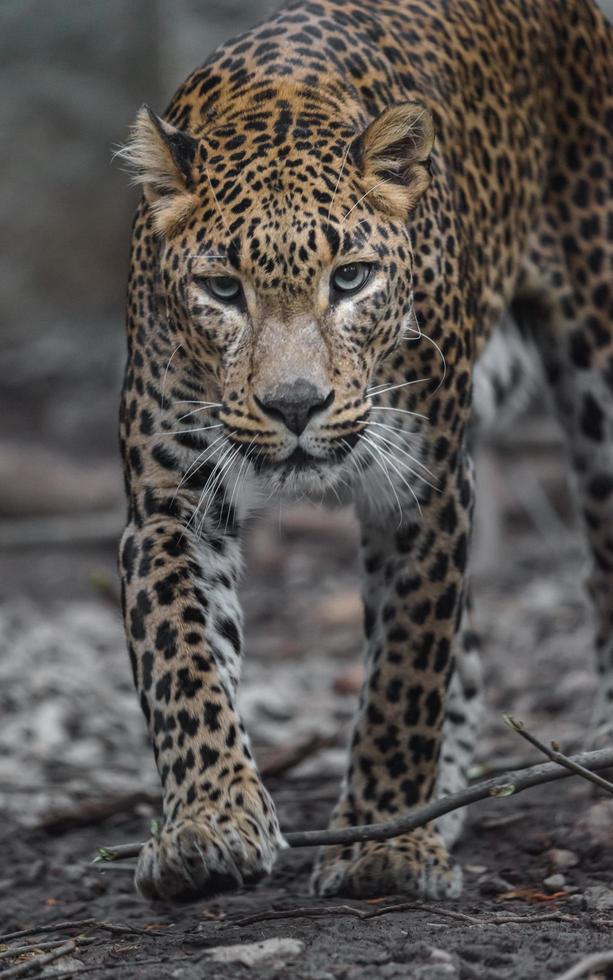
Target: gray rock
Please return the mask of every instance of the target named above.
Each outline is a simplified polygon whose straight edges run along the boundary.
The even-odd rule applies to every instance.
[[[613,910],[613,889],[603,885],[590,886],[585,891],[583,897],[585,908],[596,911],[609,911]]]
[[[549,863],[552,873],[563,872],[578,865],[579,859],[576,853],[570,850],[557,848],[551,848],[546,853],[546,857]]]
[[[553,893],[560,890],[565,887],[566,881],[564,875],[560,873],[556,873],[547,877],[543,880],[543,885],[546,891]]]

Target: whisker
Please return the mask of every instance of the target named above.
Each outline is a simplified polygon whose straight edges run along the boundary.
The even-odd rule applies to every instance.
[[[230,240],[232,236],[229,227],[223,214],[216,194],[211,181],[210,176],[206,167],[204,167],[204,171],[217,209],[222,222],[227,232]]]
[[[168,371],[171,363],[174,357],[179,350],[182,346],[182,342],[180,342],[171,354],[166,365],[163,377],[161,395],[162,402],[161,403],[161,408],[164,409],[165,395],[165,389],[167,378]],[[167,315],[168,318],[168,312]]]
[[[373,411],[380,410],[397,412],[403,414],[420,418],[428,422],[430,421],[430,418],[422,413],[411,411],[404,409],[395,408],[390,406],[371,406],[370,410]]]
[[[383,472],[387,479],[394,495],[397,504],[399,516],[398,529],[402,524],[403,514],[399,496],[393,483],[386,465],[384,457],[380,454],[380,448],[373,441],[369,440],[367,436],[363,436],[364,442],[368,444],[373,452],[373,458]]]
[[[379,444],[375,446],[379,452],[386,458],[390,465],[410,492],[417,506],[420,516],[423,518],[422,510],[418,499],[413,489],[396,466],[396,462],[391,453]],[[374,444],[366,435],[365,439],[370,445],[374,445]]]
[[[200,407],[202,408],[197,408],[190,411],[184,414],[177,419],[177,421],[181,421],[185,419],[201,412],[210,411],[214,409],[206,407]]]
[[[247,448],[236,478],[228,507],[228,513],[226,517],[225,533],[227,533],[229,516],[232,509],[235,495],[241,479],[246,472],[249,462],[249,453],[257,436],[254,436]]]
[[[331,211],[334,203],[335,197],[339,187],[343,172],[347,159],[351,147],[351,143],[348,143],[341,165],[337,181],[332,197],[327,217],[328,224],[330,221]]]
[[[173,503],[181,487],[189,477],[195,474],[207,462],[209,457],[202,459],[210,450],[213,455],[214,448],[224,437],[223,432],[220,436],[207,446],[202,451],[190,465],[184,474],[174,493],[172,500]]]
[[[346,458],[356,471],[358,478],[363,478],[367,472],[366,462],[353,451],[353,448],[345,438],[341,438],[341,443],[348,450]],[[347,482],[345,483],[350,491],[352,488],[350,484]]]
[[[443,375],[434,391],[437,392],[446,379],[447,369],[446,360],[441,349],[436,342],[422,331],[418,320],[416,311],[413,306],[413,317],[414,317],[417,329],[417,333],[418,339],[424,338],[436,349],[441,359],[443,366]],[[411,329],[410,326],[404,329]]]
[[[346,220],[353,211],[367,196],[384,183],[388,182],[392,178],[387,177],[378,182],[359,198],[355,203],[343,217],[341,224],[342,227]]]
[[[366,428],[373,426],[386,430],[394,436],[398,438],[400,446],[404,446],[407,441],[415,437],[413,441],[420,447],[422,443],[421,435],[418,433],[407,432],[402,428],[373,420],[369,420],[366,424]],[[425,468],[425,464],[416,458],[415,461]],[[411,444],[409,448],[414,448]]]
[[[190,428],[175,430],[170,430],[163,432],[156,432],[152,437],[162,437],[187,433],[202,432],[217,428],[222,427],[224,423],[218,423],[203,427]]]
[[[204,510],[196,528],[196,534],[200,537],[205,518],[217,488],[218,483],[222,476],[228,461],[232,454],[233,450],[231,445],[224,448],[221,458],[217,462],[212,472],[209,476],[201,491],[198,501],[188,524],[195,523],[202,504],[208,496]]]
[[[226,499],[227,489],[224,483],[224,479],[235,459],[240,452],[240,448],[232,449],[230,446],[230,455],[225,457],[217,465],[220,471],[214,483],[210,488],[208,492],[208,499],[198,526],[198,534],[201,533],[204,521],[216,494],[221,485],[224,489],[217,528],[221,520],[221,512]]]
[[[372,434],[377,436],[380,440],[390,446],[395,450],[407,456],[415,465],[423,468],[426,473],[436,480],[436,476],[428,467],[402,447],[387,437],[380,434]],[[416,470],[404,464],[399,460],[395,460],[401,465],[405,465],[408,471],[414,475],[437,492],[440,492],[440,488],[427,480]]]
[[[367,391],[366,397],[373,397],[384,394],[391,391],[418,383],[423,383],[432,380],[429,378],[425,378],[421,379],[417,379],[387,387],[381,385],[375,386]]]
[[[192,512],[191,516],[187,522],[182,533],[182,537],[188,532],[197,514],[203,500],[206,489],[209,485],[213,476],[216,472],[216,467],[209,476],[202,490],[197,503]],[[223,451],[222,460],[226,457],[231,450],[231,447],[227,446],[225,447],[220,447]],[[216,450],[212,451],[208,458],[209,460]],[[215,442],[218,442],[224,437],[222,436]],[[204,465],[204,462],[200,464],[200,466]]]

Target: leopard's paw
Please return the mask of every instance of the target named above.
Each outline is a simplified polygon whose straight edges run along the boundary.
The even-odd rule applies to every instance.
[[[224,813],[197,813],[165,825],[161,832],[147,841],[140,854],[135,875],[135,885],[140,894],[149,899],[186,900],[239,888],[270,873],[278,851],[287,846],[281,834],[272,802],[266,815],[241,810]]]
[[[450,857],[440,836],[430,829],[420,828],[412,833],[385,841],[323,848],[320,853],[310,882],[313,893],[324,896],[343,894],[355,897],[370,897],[399,893],[427,899],[457,898],[462,892],[462,872],[458,864]]]

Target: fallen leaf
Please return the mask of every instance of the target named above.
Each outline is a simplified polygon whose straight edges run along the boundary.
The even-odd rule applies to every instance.
[[[115,944],[111,947],[111,951],[112,955],[122,956],[128,953],[132,952],[137,951],[141,948],[140,945],[133,943],[129,944]]]
[[[510,901],[517,900],[537,903],[548,902],[561,899],[568,897],[569,892],[563,890],[548,894],[539,889],[532,886],[522,886],[499,894],[496,899],[498,901]]]
[[[198,913],[199,917],[207,921],[221,921],[226,918],[225,913],[211,911],[206,907],[202,907]]]

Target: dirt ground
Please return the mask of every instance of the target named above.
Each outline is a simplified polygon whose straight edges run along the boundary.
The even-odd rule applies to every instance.
[[[283,853],[271,878],[241,893],[178,906],[145,903],[133,893],[131,864],[91,864],[99,846],[143,839],[158,810],[156,777],[133,693],[115,595],[113,544],[1,551],[0,656],[0,978],[59,947],[10,953],[21,945],[75,939],[75,945],[44,968],[44,975],[142,978],[146,980],[246,977],[318,980],[375,978],[521,980],[556,978],[589,953],[613,948],[613,800],[576,778],[472,807],[457,856],[464,869],[465,889],[461,900],[430,905],[389,894],[374,902],[309,898],[308,877],[313,855],[307,848]],[[301,506],[271,513],[251,528],[244,594],[248,653],[241,704],[259,759],[267,766],[279,753],[319,735],[328,746],[269,782],[285,830],[324,827],[335,797],[359,673],[360,624],[354,523],[348,513],[327,514]],[[484,457],[480,531],[475,559],[476,608],[486,644],[487,716],[477,758],[482,769],[541,761],[537,754],[503,726],[501,712],[510,711],[544,738],[558,737],[567,748],[586,744],[595,683],[591,668],[590,622],[581,587],[584,559],[557,462],[540,454],[538,467],[516,458]],[[103,820],[100,808],[120,799],[121,811]],[[603,968],[584,976],[613,976]],[[387,907],[408,902],[410,907],[390,912]],[[6,936],[26,928],[26,937]],[[528,485],[537,472],[538,489]]]

